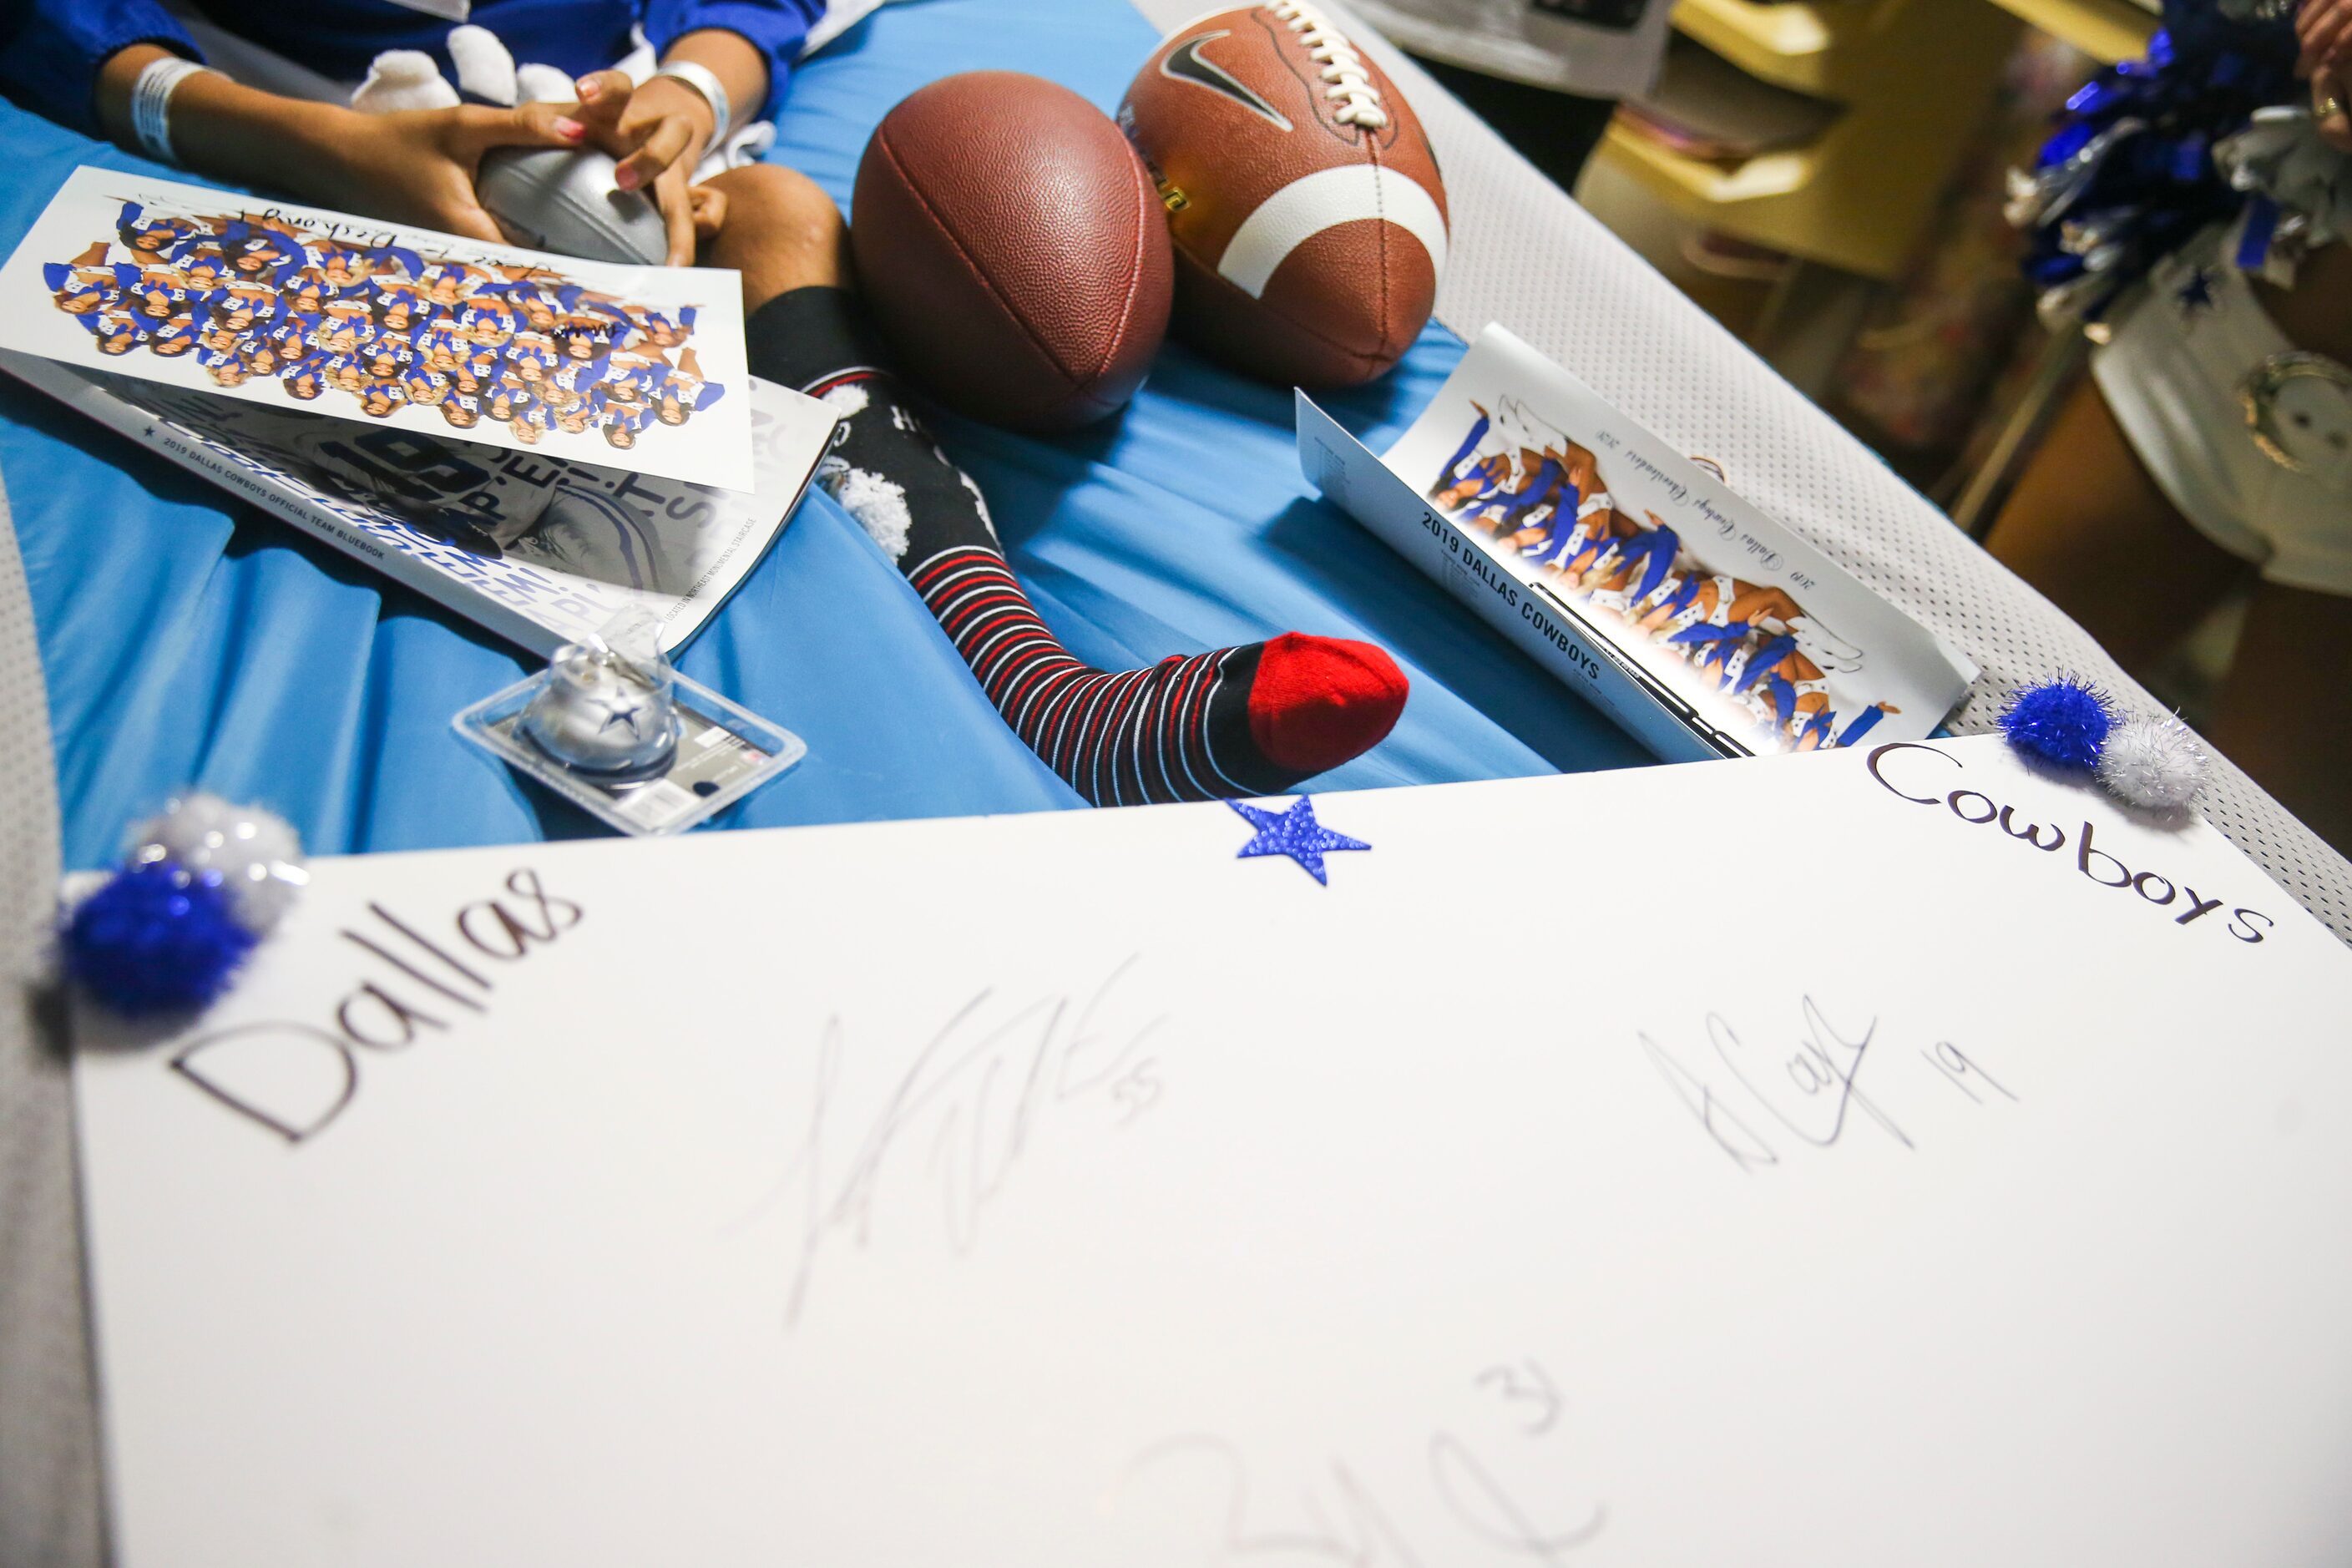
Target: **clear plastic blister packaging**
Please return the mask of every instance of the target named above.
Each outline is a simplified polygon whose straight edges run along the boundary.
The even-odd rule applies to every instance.
[[[808,749],[800,739],[677,672],[660,652],[648,621],[608,626],[603,635],[558,648],[548,668],[463,710],[453,721],[460,735],[625,834],[667,837],[688,830],[796,765]]]

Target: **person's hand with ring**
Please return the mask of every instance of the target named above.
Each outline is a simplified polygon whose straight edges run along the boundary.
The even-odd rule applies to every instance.
[[[2300,47],[2295,74],[2316,80],[2321,75],[2339,75],[2341,68],[2352,64],[2352,0],[2302,0],[2294,25]]]
[[[2295,73],[2310,81],[2315,126],[2321,139],[2340,152],[2352,153],[2352,115],[2348,115],[2343,81],[2352,77],[2352,0],[2302,0],[2294,21],[2300,51]]]

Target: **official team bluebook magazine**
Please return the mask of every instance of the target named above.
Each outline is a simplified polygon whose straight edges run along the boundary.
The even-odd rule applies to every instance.
[[[835,424],[824,405],[781,386],[752,381],[751,404],[757,489],[748,493],[243,402],[0,351],[0,368],[540,656],[601,629],[626,611],[641,612],[659,624],[662,648],[673,652],[700,628],[772,545],[801,498]]]
[[[0,268],[0,367],[541,655],[627,616],[654,621],[667,649],[697,631],[772,542],[813,473],[836,423],[815,399],[750,378],[741,338],[740,279],[726,271],[613,265],[537,252],[88,165],[72,173]]]

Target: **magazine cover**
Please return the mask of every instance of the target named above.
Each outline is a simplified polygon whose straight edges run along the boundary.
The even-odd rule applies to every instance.
[[[1328,497],[1429,571],[1668,759],[1808,750],[1929,735],[1963,695],[1974,673],[1967,660],[1789,530],[1734,495],[1719,475],[1675,451],[1507,331],[1490,324],[1419,418],[1384,457],[1374,457],[1301,395],[1301,462]]]
[[[272,408],[315,414],[748,492],[753,486],[739,279],[732,271],[618,266],[568,258],[85,165],[68,179],[0,272],[0,347]]]
[[[1,368],[542,657],[635,609],[656,621],[666,653],[690,639],[763,555],[797,504],[833,435],[836,417],[819,401],[755,378],[747,386],[756,489],[749,494],[521,452],[368,426],[193,392],[0,351]]]

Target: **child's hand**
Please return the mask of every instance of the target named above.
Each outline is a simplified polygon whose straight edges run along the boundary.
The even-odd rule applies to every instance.
[[[2303,0],[2294,23],[2301,48],[2296,72],[2300,76],[2308,78],[2352,65],[2352,0]]]
[[[473,106],[362,115],[339,110],[320,141],[331,165],[329,180],[301,182],[319,190],[318,200],[388,221],[437,229],[499,244],[506,238],[476,194],[476,175],[483,153],[502,147],[577,148],[586,140],[587,129],[566,104],[529,103],[511,110]]]
[[[2322,69],[2312,75],[2311,85],[2315,129],[2324,142],[2340,153],[2352,153],[2352,109],[2347,108],[2345,90],[2337,76],[2332,71]]]
[[[622,190],[648,190],[667,221],[670,265],[690,265],[695,257],[696,227],[688,181],[709,147],[717,117],[708,101],[691,87],[673,79],[657,77],[637,87],[620,70],[604,70],[582,78],[577,85],[582,101],[570,111],[587,125],[587,140],[620,161],[615,181]]]

